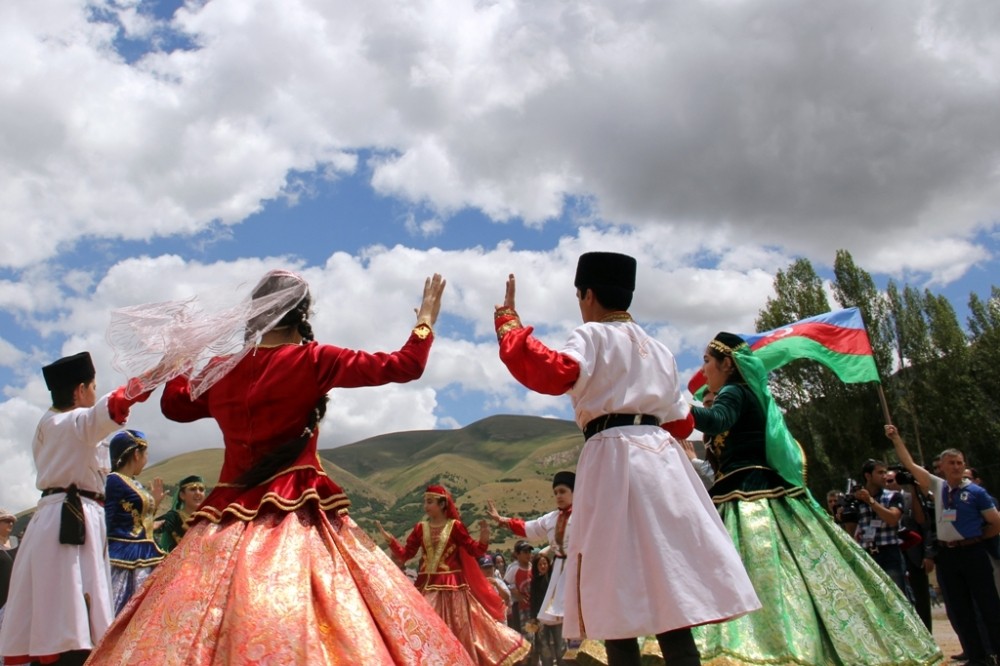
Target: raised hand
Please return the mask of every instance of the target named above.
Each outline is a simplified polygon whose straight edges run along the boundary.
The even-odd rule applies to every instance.
[[[417,312],[417,325],[425,324],[432,327],[436,323],[441,305],[441,299],[446,283],[440,274],[435,273],[432,277],[426,278],[424,288],[422,302]]]
[[[508,277],[506,284],[504,304],[495,306],[497,310],[507,308],[512,310],[516,310],[515,305],[515,290],[516,286],[515,281],[515,277],[512,272]]]
[[[487,515],[499,525],[503,524],[503,518],[496,509],[494,501],[490,498],[487,502]]]
[[[158,477],[153,479],[152,483],[151,492],[155,506],[159,506],[164,497],[168,494],[164,489],[163,482],[161,478]]]
[[[481,520],[478,522],[480,530],[480,537],[479,539],[481,543],[489,544],[490,528],[488,522],[485,520]]]
[[[376,525],[386,543],[391,543],[393,536],[386,530],[384,528],[380,522],[376,521]]]
[[[692,461],[696,459],[697,455],[695,450],[694,445],[690,440],[685,439],[679,441],[684,451],[688,458]]]

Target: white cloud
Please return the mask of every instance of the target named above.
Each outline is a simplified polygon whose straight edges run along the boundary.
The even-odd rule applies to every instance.
[[[291,174],[316,170],[331,178],[357,170],[357,151],[371,150],[372,187],[437,211],[417,232],[434,234],[451,213],[470,205],[497,219],[539,224],[564,212],[567,196],[586,200],[591,213],[618,224],[669,226],[690,237],[716,228],[733,244],[762,243],[825,260],[831,246],[851,248],[862,261],[897,243],[968,244],[981,257],[970,235],[995,227],[1000,197],[1000,132],[995,121],[995,101],[1000,93],[1000,39],[994,30],[1000,7],[986,3],[852,3],[810,8],[766,2],[637,5],[601,0],[577,2],[458,2],[217,0],[183,5],[170,24],[157,23],[134,2],[101,5],[132,39],[184,40],[191,48],[149,53],[131,65],[114,51],[117,25],[93,20],[92,4],[83,0],[13,0],[0,6],[0,36],[7,48],[0,64],[0,232],[18,231],[17,243],[2,245],[0,265],[22,267],[46,259],[83,236],[146,239],[238,223],[276,197],[296,201],[301,183]],[[920,268],[940,280],[952,279],[970,264],[949,265],[931,252]]]
[[[0,466],[0,507],[16,512],[33,505],[39,497],[39,492],[35,487],[35,473],[31,450],[31,444],[36,424],[44,412],[44,408],[20,398],[13,398],[0,403],[0,455],[5,463]]]

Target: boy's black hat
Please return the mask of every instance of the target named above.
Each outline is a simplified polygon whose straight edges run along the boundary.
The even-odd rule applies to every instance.
[[[49,365],[42,367],[42,373],[49,391],[73,388],[82,383],[88,383],[94,379],[96,372],[89,352],[81,352],[74,355],[61,358]]]
[[[575,473],[570,471],[559,471],[554,476],[552,482],[553,489],[554,487],[561,485],[567,486],[571,491],[574,490],[575,478]]]

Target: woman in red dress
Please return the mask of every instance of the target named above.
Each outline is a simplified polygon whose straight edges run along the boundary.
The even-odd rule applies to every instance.
[[[489,543],[489,526],[484,520],[479,522],[480,532],[478,541],[473,540],[463,523],[451,495],[442,485],[431,485],[425,491],[424,506],[427,517],[415,525],[403,546],[378,523],[378,527],[397,562],[404,564],[422,550],[416,585],[479,666],[505,666],[514,664],[527,655],[530,647],[520,634],[505,625],[506,605],[484,576],[478,564],[478,558],[486,554]]]
[[[319,425],[330,389],[412,381],[421,376],[427,360],[445,282],[437,275],[426,281],[416,326],[402,349],[391,353],[369,353],[314,343],[308,320],[310,298],[305,280],[291,272],[271,271],[258,284],[239,316],[246,330],[237,353],[214,358],[199,372],[169,379],[160,403],[166,417],[183,422],[214,417],[224,435],[225,455],[219,483],[192,517],[188,534],[119,615],[91,657],[92,664],[279,664],[470,665],[468,654],[401,571],[350,518],[346,494],[324,473],[316,451]],[[208,338],[218,335],[202,319],[194,323],[189,312],[179,318],[185,328],[163,352],[174,367],[190,367]],[[148,306],[153,314],[127,314],[150,322],[164,307]],[[195,338],[202,342],[188,344],[188,352],[176,351]],[[146,375],[149,382],[165,379]]]

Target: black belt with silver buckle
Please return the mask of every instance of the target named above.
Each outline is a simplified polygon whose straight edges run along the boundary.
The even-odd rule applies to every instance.
[[[586,440],[588,440],[597,433],[614,427],[633,426],[643,425],[648,426],[652,425],[659,426],[660,422],[658,418],[652,415],[640,414],[623,414],[613,413],[601,416],[594,419],[587,423],[584,429],[584,435]]]
[[[103,505],[105,498],[104,494],[91,491],[77,489],[77,494],[81,496],[97,502]],[[67,488],[49,488],[42,491],[42,497],[45,497],[49,495],[68,492]]]

